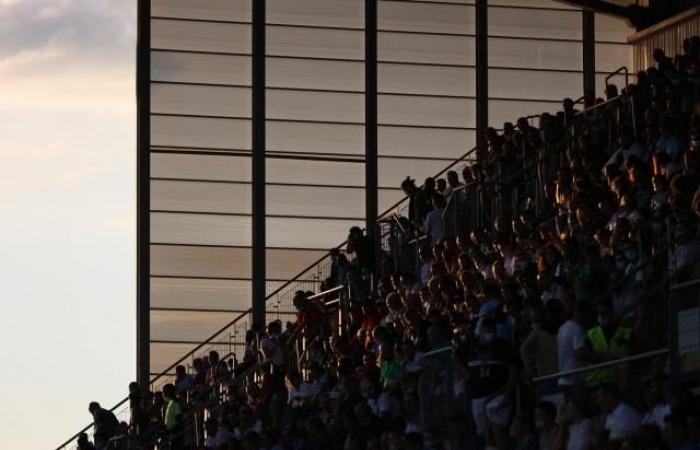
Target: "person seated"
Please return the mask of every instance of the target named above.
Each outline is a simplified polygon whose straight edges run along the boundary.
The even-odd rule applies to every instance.
[[[603,423],[603,432],[608,441],[620,443],[629,437],[634,436],[641,425],[641,415],[631,406],[623,402],[621,390],[615,383],[605,382],[598,387],[596,394],[596,402],[601,412]]]

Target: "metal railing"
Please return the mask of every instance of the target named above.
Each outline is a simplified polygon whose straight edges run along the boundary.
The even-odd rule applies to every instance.
[[[620,358],[610,361],[589,365],[574,369],[546,375],[531,379],[535,383],[539,383],[553,380],[557,380],[561,378],[567,378],[597,370],[609,368],[625,364],[636,361],[659,357],[668,355],[670,351],[668,348],[665,348]]]
[[[609,80],[613,77],[622,72],[624,72],[625,80],[625,90],[628,91],[629,87],[629,70],[626,66],[622,66],[609,74],[606,76],[605,81],[606,89],[609,84]]]
[[[347,307],[346,309],[347,298],[344,298],[344,293],[348,291],[348,286],[344,285],[340,285],[314,295],[306,297],[307,301],[321,301],[326,309],[324,318],[310,330],[297,330],[297,332],[287,343],[287,353],[293,355],[291,361],[297,371],[303,375],[303,368],[308,359],[308,338],[319,334],[322,328],[329,328],[332,333],[337,331],[347,323]]]
[[[570,397],[591,396],[591,390],[597,388],[602,380],[608,383],[613,383],[619,387],[623,396],[628,403],[638,408],[644,407],[640,393],[643,389],[643,381],[661,373],[668,362],[671,352],[668,347],[622,357],[614,360],[588,365],[578,368],[541,376],[517,384],[516,393],[518,400],[517,410],[521,411],[520,401],[524,395],[530,395],[532,400],[540,401],[544,400],[559,403]]]
[[[445,174],[459,164],[465,162],[473,162],[477,160],[468,158],[476,153],[477,147],[473,147],[431,177],[433,178],[437,178],[444,174]],[[401,206],[408,202],[409,198],[410,197],[406,196],[401,199],[389,207],[382,213],[378,215],[378,221],[382,221],[390,216],[395,215],[399,211],[403,211],[407,209],[409,205]]]

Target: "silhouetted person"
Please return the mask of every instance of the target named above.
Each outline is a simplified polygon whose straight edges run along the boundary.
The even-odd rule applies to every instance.
[[[94,423],[94,436],[95,448],[98,450],[105,448],[109,439],[115,435],[119,428],[119,422],[114,414],[110,411],[103,408],[96,402],[91,402],[89,405],[89,412],[92,414]]]

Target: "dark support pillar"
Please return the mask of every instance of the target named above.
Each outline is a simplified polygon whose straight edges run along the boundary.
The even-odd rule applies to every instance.
[[[476,120],[477,146],[481,150],[485,149],[487,145],[485,134],[489,124],[488,111],[488,13],[487,0],[476,0],[475,7],[475,27],[476,35],[475,39],[476,69]]]
[[[595,15],[593,11],[583,9],[582,14],[583,20],[583,91],[586,98],[586,107],[591,106],[595,99],[596,87],[595,48]]]
[[[137,257],[136,268],[137,272],[136,315],[136,352],[137,382],[146,390],[150,380],[150,116],[150,0],[139,0],[137,16],[137,66],[136,83],[137,105]]]
[[[380,237],[375,235],[376,222],[378,213],[378,152],[377,123],[378,119],[377,108],[377,0],[365,0],[365,143],[366,227],[368,236],[375,237],[375,243]]]
[[[257,324],[265,324],[266,270],[266,168],[265,154],[266,150],[265,113],[266,102],[265,83],[265,56],[266,46],[265,42],[266,0],[253,0],[252,5],[252,175],[252,271],[253,295],[252,300],[253,322]]]

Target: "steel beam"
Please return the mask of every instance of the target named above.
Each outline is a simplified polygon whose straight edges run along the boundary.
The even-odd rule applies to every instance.
[[[252,292],[252,321],[257,324],[265,325],[266,273],[266,126],[266,94],[265,90],[266,80],[265,58],[266,46],[266,1],[256,0],[252,2],[252,177]]]
[[[150,45],[150,0],[139,0],[137,14],[137,51],[136,74],[137,118],[137,173],[136,200],[137,208],[136,291],[136,379],[142,388],[148,389],[150,375]]]

